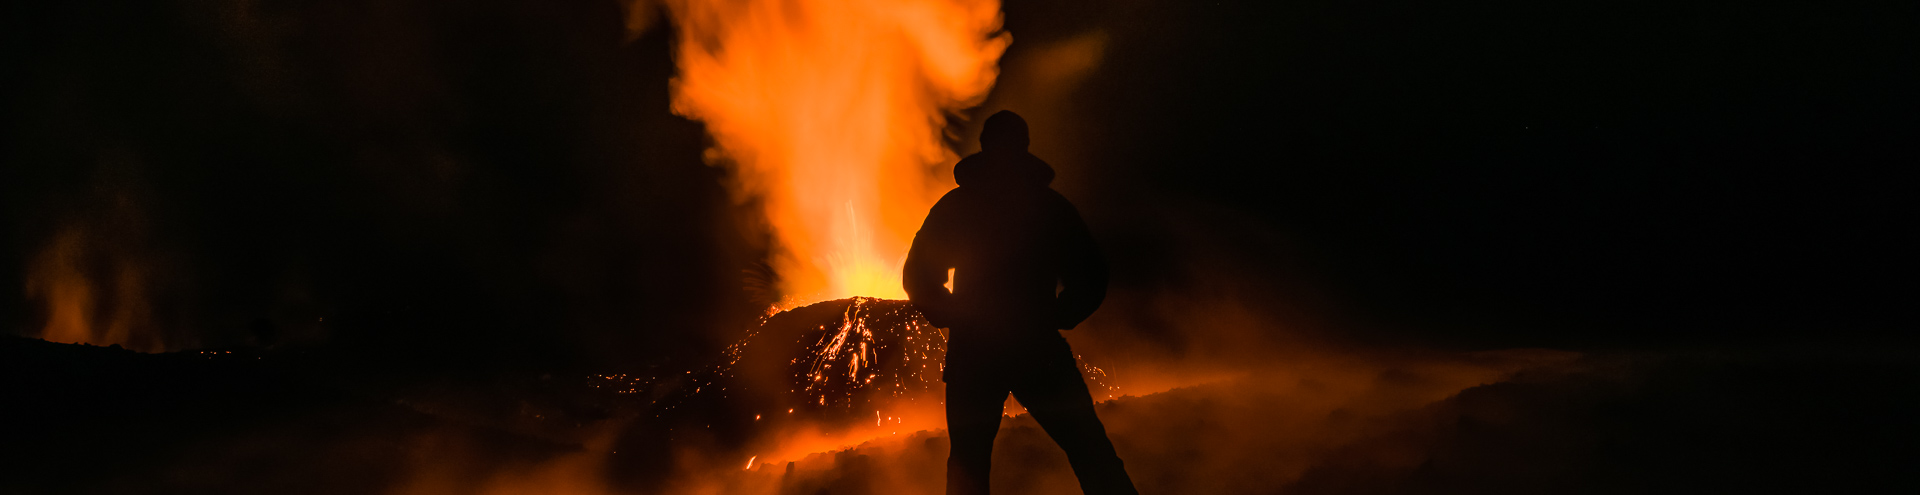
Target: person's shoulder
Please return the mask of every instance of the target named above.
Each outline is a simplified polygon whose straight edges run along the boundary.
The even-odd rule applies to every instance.
[[[1079,221],[1080,213],[1077,207],[1065,196],[1052,188],[1046,188],[1042,201],[1048,216],[1056,221],[1073,223]]]
[[[956,163],[953,169],[953,177],[956,183],[963,186],[980,173],[982,168],[988,166],[992,159],[984,153],[977,152],[962,158]]]
[[[967,209],[971,204],[979,202],[980,191],[974,188],[968,188],[963,186],[952,189],[942,195],[930,209],[930,214],[937,214],[941,212]]]
[[[1050,187],[1042,188],[1041,197],[1052,206],[1070,208],[1074,208],[1073,203],[1061,193],[1055,190]]]
[[[936,205],[941,204],[965,201],[969,198],[980,194],[980,188],[971,188],[964,186],[960,186],[949,190],[941,196]]]

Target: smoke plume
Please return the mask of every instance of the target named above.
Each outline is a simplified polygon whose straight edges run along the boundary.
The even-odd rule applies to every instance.
[[[997,60],[1012,39],[1001,30],[998,1],[926,0],[899,2],[848,0],[809,2],[683,0],[667,3],[679,34],[676,56],[679,70],[673,85],[674,112],[704,122],[716,145],[708,153],[709,162],[729,167],[737,200],[758,203],[775,244],[771,264],[790,303],[859,295],[901,298],[898,266],[914,231],[932,203],[952,182],[943,172],[955,155],[942,142],[947,113],[980,104],[998,74]]]

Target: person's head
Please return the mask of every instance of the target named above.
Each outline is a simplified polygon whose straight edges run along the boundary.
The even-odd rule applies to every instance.
[[[1026,151],[1030,143],[1028,126],[1024,119],[1012,111],[1002,110],[992,115],[985,122],[979,139],[982,151]]]
[[[960,186],[992,189],[1023,186],[1046,187],[1056,175],[1050,166],[1027,152],[1029,142],[1027,122],[1014,112],[1002,110],[992,115],[984,123],[980,139],[982,152],[957,163],[954,172],[955,181]]]

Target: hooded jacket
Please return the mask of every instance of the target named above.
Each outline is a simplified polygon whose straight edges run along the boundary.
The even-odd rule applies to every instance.
[[[1071,203],[1048,186],[1055,175],[1050,165],[1027,152],[1026,124],[1008,111],[989,118],[981,138],[983,150],[960,161],[953,170],[958,187],[944,196],[932,209],[913,242],[903,272],[903,285],[913,303],[936,326],[972,331],[1017,331],[1070,329],[1086,319],[1103,301],[1107,284],[1106,265],[1080,215]],[[951,293],[945,286],[952,269]]]

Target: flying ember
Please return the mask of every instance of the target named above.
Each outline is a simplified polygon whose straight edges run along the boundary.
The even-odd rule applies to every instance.
[[[759,390],[765,393],[730,394],[725,398],[736,410],[775,411],[785,409],[790,414],[765,419],[764,424],[753,428],[774,434],[766,448],[776,452],[761,457],[775,460],[791,460],[805,454],[843,448],[891,432],[943,428],[941,371],[945,363],[946,337],[943,330],[931,325],[908,301],[861,297],[826,301],[775,314],[729,349],[728,364],[714,369],[712,381],[698,382],[726,384],[729,390]],[[1079,362],[1096,397],[1111,398],[1118,395],[1118,388],[1106,383],[1106,372],[1083,361]],[[790,433],[799,421],[818,434],[804,439],[778,438],[779,433]],[[697,402],[719,399],[695,394],[686,398]],[[761,413],[746,422],[763,423]]]

